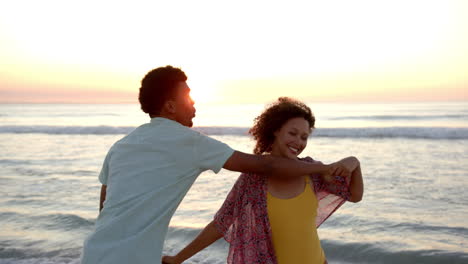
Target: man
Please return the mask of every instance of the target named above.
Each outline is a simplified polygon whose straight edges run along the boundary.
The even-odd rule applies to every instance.
[[[269,174],[275,177],[298,177],[313,173],[321,173],[339,175],[349,175],[350,171],[338,162],[330,165],[315,164],[269,156],[252,155],[233,150],[227,145],[190,129],[195,112],[194,103],[190,96],[190,89],[186,83],[187,78],[184,72],[170,65],[152,70],[142,79],[139,97],[142,110],[151,117],[151,122],[142,125],[113,145],[106,156],[99,178],[102,183],[100,209],[102,209],[96,222],[95,231],[85,240],[82,257],[82,264],[117,264],[160,263],[163,245],[171,217],[198,175],[207,170],[217,173],[223,168],[234,171]]]

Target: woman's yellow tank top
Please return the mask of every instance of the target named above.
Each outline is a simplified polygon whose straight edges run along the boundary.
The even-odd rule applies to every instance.
[[[325,255],[321,247],[315,224],[315,220],[317,212],[318,201],[310,185],[308,176],[306,182],[305,190],[297,196],[289,199],[282,199],[274,197],[268,191],[267,196],[267,203],[268,215],[272,232],[272,240],[278,264],[295,264],[299,263],[304,264],[321,264],[325,263]]]

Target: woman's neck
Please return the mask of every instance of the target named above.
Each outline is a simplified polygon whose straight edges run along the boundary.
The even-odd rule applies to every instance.
[[[277,178],[269,177],[268,180],[273,185],[281,187],[281,185],[286,185],[298,183],[303,181],[303,177],[287,177]],[[268,154],[277,157],[287,158],[290,159],[290,157],[284,156],[276,152],[273,151]]]
[[[286,158],[290,159],[290,157],[285,156],[280,153],[279,151],[273,150],[269,153],[269,154],[273,156],[278,157]]]

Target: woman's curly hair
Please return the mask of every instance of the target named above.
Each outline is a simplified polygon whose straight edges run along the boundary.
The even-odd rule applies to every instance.
[[[261,154],[270,152],[273,143],[275,139],[274,133],[280,129],[289,119],[300,117],[304,118],[309,124],[311,131],[314,127],[315,123],[315,118],[310,108],[306,104],[294,99],[286,97],[280,97],[277,101],[269,105],[259,116],[255,118],[253,127],[248,132],[253,136],[256,142],[256,145],[254,149],[254,154]]]

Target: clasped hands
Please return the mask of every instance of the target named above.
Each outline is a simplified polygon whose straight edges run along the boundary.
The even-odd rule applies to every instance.
[[[348,157],[337,162],[327,165],[327,170],[322,174],[325,180],[327,181],[331,181],[333,175],[334,176],[340,176],[346,178],[351,177],[352,174],[355,169],[360,165],[358,159],[354,157]]]

